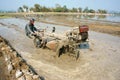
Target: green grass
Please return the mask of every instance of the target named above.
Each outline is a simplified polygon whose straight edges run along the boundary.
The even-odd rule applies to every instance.
[[[11,16],[6,13],[0,13],[0,19],[3,18],[10,18]]]
[[[11,16],[4,15],[0,15],[0,19],[3,18],[1,19],[6,18],[10,18]]]

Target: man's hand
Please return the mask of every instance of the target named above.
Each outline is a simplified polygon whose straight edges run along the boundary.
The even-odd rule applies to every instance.
[[[32,32],[31,35],[32,36],[36,35],[36,33],[34,32]]]

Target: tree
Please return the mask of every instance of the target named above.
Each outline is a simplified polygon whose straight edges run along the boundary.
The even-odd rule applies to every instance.
[[[89,11],[88,7],[86,7],[83,11],[84,13],[88,13]]]
[[[50,12],[50,9],[44,6],[41,8],[42,13],[43,12]]]
[[[63,12],[68,12],[68,10],[65,4],[63,7]]]
[[[90,8],[89,13],[95,13],[95,10],[91,9]]]
[[[54,5],[57,7],[55,8],[61,7],[61,5],[59,4]]]
[[[106,10],[98,9],[98,13],[102,13],[106,14],[108,12]]]
[[[34,11],[36,10],[32,7],[31,6],[30,11]]]
[[[72,8],[71,12],[77,12],[77,8]]]
[[[66,5],[62,6],[59,4],[54,5],[57,7],[53,8],[49,8],[45,6],[41,6],[38,4],[34,4],[34,7],[32,7],[31,6],[30,11],[39,12],[78,12],[91,13],[95,13],[96,11],[92,9],[88,9],[88,7],[87,7],[84,9],[80,8],[82,7],[76,8],[73,7],[72,9],[68,9]],[[29,8],[28,6],[24,5],[23,6],[18,8],[18,12],[28,12]],[[96,12],[100,13],[104,13],[104,14],[108,12],[106,10],[98,9],[98,11]]]
[[[18,12],[24,12],[22,7],[19,7],[18,10]]]
[[[101,11],[105,14],[108,12],[105,10]]]
[[[61,6],[58,4],[56,4],[56,8],[53,10],[56,12],[62,12],[63,11]]]
[[[82,8],[79,7],[78,10],[81,14],[82,11]]]
[[[35,8],[34,11],[36,12],[40,12],[41,10],[41,6],[39,4],[35,4],[34,7]]]
[[[23,9],[25,9],[25,12],[28,12],[28,6],[24,5],[23,4]]]

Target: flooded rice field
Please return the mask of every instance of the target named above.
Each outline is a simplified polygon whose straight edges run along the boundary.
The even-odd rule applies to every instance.
[[[56,57],[56,52],[53,51],[48,49],[35,48],[34,44],[33,43],[33,39],[28,38],[25,34],[24,30],[25,26],[29,21],[24,19],[16,18],[9,18],[7,19],[0,19],[0,35],[9,41],[12,46],[16,49],[27,62],[29,64],[34,68],[37,73],[45,78],[45,80],[119,80],[120,78],[120,48],[120,37],[114,36],[107,34],[91,31],[89,31],[89,41],[90,49],[84,50],[85,49],[80,50],[80,58],[76,61],[77,60],[73,57],[66,54],[63,54],[60,58]],[[71,27],[60,25],[51,24],[47,23],[44,23],[37,21],[36,20],[35,24],[37,28],[45,28],[50,32],[52,31],[52,27],[56,27],[56,33],[60,33],[61,34],[65,31],[71,29]]]
[[[61,23],[62,24],[61,22],[63,21],[64,22],[69,22],[67,21],[72,22],[70,21],[77,23],[79,22],[79,24],[84,24],[97,23],[95,22],[105,24],[109,24],[113,23],[111,24],[116,25],[120,24],[120,15],[114,15],[116,14],[110,15],[84,15],[86,14],[82,15],[80,15],[74,14],[76,15],[72,14],[74,15],[37,15],[37,17],[35,18],[46,21],[53,22],[57,21],[57,23]]]

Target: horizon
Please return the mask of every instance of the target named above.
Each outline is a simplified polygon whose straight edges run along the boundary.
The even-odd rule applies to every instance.
[[[61,0],[63,1],[59,0],[52,1],[48,0],[40,0],[42,1],[34,0],[35,1],[31,0],[24,0],[26,1],[20,0],[22,1],[14,0],[7,1],[5,0],[1,0],[0,6],[0,10],[3,11],[17,11],[19,7],[22,7],[24,5],[28,6],[30,9],[30,7],[34,7],[34,4],[38,4],[42,6],[45,6],[51,8],[55,8],[56,4],[58,4],[62,6],[66,5],[68,9],[70,9],[74,7],[75,8],[77,8],[82,7],[80,8],[85,9],[87,7],[90,9],[94,9],[96,11],[99,9],[103,9],[108,11],[109,12],[120,12],[120,4],[119,6],[120,0],[108,0],[110,1],[106,0],[108,1],[100,0],[101,1],[95,0],[91,0],[93,1],[87,0],[76,0],[72,1],[68,0]],[[14,4],[15,5],[10,5],[10,3]]]

